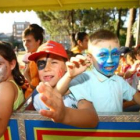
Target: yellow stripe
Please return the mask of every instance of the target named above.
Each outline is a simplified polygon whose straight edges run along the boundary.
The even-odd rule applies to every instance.
[[[12,140],[11,134],[11,130],[9,126],[8,129],[9,140]]]
[[[4,140],[4,136],[3,135],[0,139],[0,140]]]
[[[134,137],[128,138],[130,137],[98,137],[82,136],[62,136],[46,135],[42,135],[43,139],[43,140],[47,140],[45,139],[50,140],[82,140],[80,139],[85,140],[91,140],[92,137],[92,139],[96,138],[96,140],[139,140],[140,138]],[[96,129],[98,130],[94,129],[93,130],[89,129],[91,130],[84,129],[80,130],[82,129],[62,129],[58,128],[60,129],[54,128],[36,128],[38,127],[34,128],[35,140],[37,140],[37,136],[36,133],[37,135],[36,131],[39,130],[50,130],[54,131],[52,130],[59,131],[68,131],[81,132],[79,131],[84,132],[82,131],[87,132],[127,132],[131,133],[135,132],[136,133],[140,133],[140,130],[100,130]]]
[[[136,137],[132,138],[134,137],[128,138],[129,137],[124,138],[120,138],[119,136],[119,138],[115,137],[83,137],[69,136],[54,136],[50,135],[52,136],[48,135],[44,135],[43,138],[43,140],[139,140],[140,138],[134,138]]]
[[[110,130],[96,129],[67,129],[53,128],[40,128],[34,127],[35,132],[37,130],[50,130],[63,131],[72,131],[81,132],[79,131],[84,132],[131,132],[129,133],[133,132],[131,133],[136,132],[140,132],[140,130]]]
[[[7,127],[8,131],[8,134],[10,139],[8,140],[12,140],[11,135],[11,130],[9,126]],[[0,139],[1,140],[6,140],[4,138],[4,134]]]

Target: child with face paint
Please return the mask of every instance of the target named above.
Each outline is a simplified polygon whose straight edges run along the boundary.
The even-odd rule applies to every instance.
[[[61,80],[61,84],[57,85],[59,91],[60,88],[61,94],[65,93],[65,89],[69,88],[69,89],[73,95],[77,100],[80,100],[85,99],[93,103],[95,108],[97,112],[122,112],[123,106],[123,99],[125,100],[129,100],[129,101],[133,99],[137,104],[140,104],[140,93],[138,92],[126,82],[123,78],[119,76],[114,74],[114,72],[118,66],[119,62],[120,55],[119,48],[120,47],[118,37],[111,32],[107,30],[98,30],[89,37],[88,51],[90,52],[90,59],[92,60],[93,66],[93,67],[91,71],[87,71],[80,75],[79,75],[72,80],[73,76],[69,76],[65,74],[65,76],[63,76],[63,80],[65,77],[65,83],[62,84],[62,78]],[[67,84],[71,81],[70,85]],[[76,68],[72,70],[76,71]],[[62,92],[62,88],[63,86],[63,90]],[[42,100],[44,97],[43,95]]]
[[[13,111],[15,111],[21,104],[24,100],[24,95],[22,89],[19,87],[24,84],[25,80],[19,69],[19,67],[15,53],[10,44],[5,42],[0,41],[0,137],[2,136],[6,129],[8,124],[8,122]]]
[[[40,95],[36,94],[33,99],[33,103],[36,110],[42,110],[42,109],[46,111],[48,115],[47,117],[51,118],[53,121],[79,127],[94,127],[97,125],[98,121],[98,117],[94,108],[92,104],[88,101],[84,100],[80,100],[79,102],[70,94],[63,97],[61,95],[56,89],[56,85],[66,72],[66,67],[65,63],[68,59],[67,53],[62,45],[56,42],[52,41],[47,41],[49,42],[45,43],[39,47],[38,51],[29,56],[29,60],[35,61],[37,64],[39,76],[41,81],[40,85],[44,85],[45,83],[45,86],[38,89],[39,93],[45,92],[47,96],[48,102],[44,104],[40,99]],[[42,111],[39,112],[42,113]]]
[[[129,85],[123,78],[118,76],[114,74],[114,72],[118,66],[119,62],[120,55],[119,48],[120,46],[119,41],[116,35],[115,35],[111,32],[107,30],[98,30],[98,31],[92,34],[89,38],[88,50],[91,55],[92,62],[94,67],[93,68],[90,72],[88,71],[81,75],[75,78],[71,84],[74,84],[70,88],[71,91],[74,95],[79,100],[84,98],[92,102],[97,112],[122,112],[123,100],[123,99],[128,100],[132,100],[133,98],[136,102],[136,103],[140,104],[140,93],[136,92],[136,90]],[[80,81],[79,83],[78,85],[78,81]]]

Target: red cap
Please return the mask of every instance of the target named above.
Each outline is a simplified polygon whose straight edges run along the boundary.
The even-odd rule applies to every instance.
[[[65,50],[63,45],[62,44],[49,40],[51,41],[48,41],[40,46],[37,51],[38,52],[36,52],[32,54],[28,57],[29,60],[34,61],[39,57],[44,54],[54,54],[62,57],[68,59],[68,56]]]

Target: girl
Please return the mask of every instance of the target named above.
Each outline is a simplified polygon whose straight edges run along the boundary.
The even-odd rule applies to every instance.
[[[12,46],[8,43],[0,41],[0,137],[2,136],[6,129],[8,124],[8,122],[13,111],[17,109],[21,104],[24,100],[24,95],[20,86],[24,84],[25,80],[23,76],[19,70],[19,67],[16,56],[13,49],[12,50]]]
[[[75,35],[76,36],[72,35],[72,46],[73,44],[71,51],[76,54],[77,54],[81,53],[79,54],[83,53],[84,53],[84,52],[88,47],[88,34],[84,32],[79,32],[75,34]]]

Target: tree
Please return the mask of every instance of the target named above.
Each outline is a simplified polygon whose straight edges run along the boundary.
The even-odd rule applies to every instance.
[[[124,18],[127,12],[127,9],[123,10],[121,9],[119,10],[115,8],[113,9],[106,9],[98,10],[100,9],[80,10],[61,11],[54,11],[56,12],[51,11],[47,12],[37,12],[37,14],[41,20],[42,24],[45,28],[46,29],[46,33],[50,35],[51,39],[56,39],[57,36],[61,36],[58,38],[64,38],[65,36],[69,36],[70,34],[75,33],[81,31],[85,31],[89,33],[89,34],[101,28],[108,29],[112,31],[118,35],[119,38],[120,34],[120,30],[122,29],[125,19],[126,18],[121,19],[122,15]],[[119,16],[119,20],[118,18]]]
[[[137,9],[133,8],[129,10],[130,14],[129,17],[129,21],[127,30],[127,34],[125,46],[130,47],[131,47],[135,44],[133,44],[133,40],[132,27],[135,21],[136,15],[136,10]]]
[[[111,17],[110,16],[110,10],[104,10],[106,9],[100,10],[96,10],[90,9],[92,10],[79,10],[63,11],[51,12],[53,11],[47,12],[37,12],[37,14],[41,20],[42,24],[46,29],[46,30],[51,36],[55,36],[57,34],[63,34],[63,33],[68,35],[74,32],[83,31],[87,31],[91,32],[98,29],[102,27],[102,28],[106,28],[109,26],[108,21],[110,21]]]

